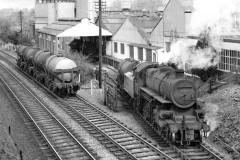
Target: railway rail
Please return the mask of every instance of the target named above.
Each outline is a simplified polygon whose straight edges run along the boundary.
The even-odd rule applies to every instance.
[[[93,130],[92,134],[97,139],[111,151],[114,155],[120,159],[162,159],[167,159],[172,160],[172,158],[153,145],[137,135],[137,134],[127,128],[115,120],[113,119],[103,112],[101,112],[98,108],[87,103],[87,101],[83,101],[80,97],[72,99],[68,98],[62,99],[53,94],[54,93],[49,92],[48,95],[49,97],[52,96],[52,98],[58,105],[60,107],[64,110],[81,125],[89,131],[89,127]],[[102,120],[98,119],[94,119],[95,115],[97,118],[97,115],[103,115]],[[39,83],[37,84],[41,85],[40,89],[45,88],[45,90],[49,90]],[[79,109],[79,104],[85,104],[80,107]],[[174,155],[177,153],[173,153]],[[118,127],[118,132],[117,130]]]
[[[55,159],[65,160],[69,159],[69,160],[73,159],[86,160],[96,160],[92,153],[87,150],[81,143],[80,141],[76,139],[74,135],[67,129],[53,113],[21,82],[6,68],[2,65],[0,65],[0,73],[1,77],[0,79],[12,95],[18,102],[27,115],[35,127],[44,139],[49,149],[51,149],[52,153],[48,158]]]
[[[164,139],[159,138],[153,128],[146,124],[145,125],[151,128],[152,135],[153,139],[157,139],[158,145],[154,145],[147,140],[131,130],[119,122],[115,119],[107,115],[107,113],[78,96],[77,98],[69,98],[60,99],[58,96],[57,104],[64,109],[67,113],[87,130],[107,148],[117,157],[120,159],[177,159],[222,159],[206,147],[202,146],[191,148],[183,148],[185,149],[175,147],[166,142]],[[53,93],[52,96],[57,97]]]

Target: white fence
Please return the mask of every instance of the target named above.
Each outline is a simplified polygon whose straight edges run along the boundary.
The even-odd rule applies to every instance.
[[[11,43],[6,43],[2,41],[0,41],[0,47],[8,50],[12,50],[16,51],[17,47],[17,46]]]
[[[84,85],[82,85],[80,91],[79,90],[80,95],[83,94],[88,94],[93,96],[102,101],[104,100],[104,86],[103,86],[104,84],[102,83],[102,89],[99,88],[99,82],[97,80],[93,79]]]

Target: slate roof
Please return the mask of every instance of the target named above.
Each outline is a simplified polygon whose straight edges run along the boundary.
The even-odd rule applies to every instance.
[[[187,12],[192,12],[193,10],[193,0],[178,0],[181,4],[183,7],[186,13]],[[164,3],[160,6],[158,8],[159,11],[164,11],[165,8],[170,0],[166,1],[168,0],[165,0],[165,2],[162,2]]]
[[[109,31],[114,35],[118,30],[125,20],[126,20],[127,16],[128,15],[125,15],[121,12],[103,12],[102,17],[102,22],[103,28],[108,30]],[[98,20],[97,18],[96,23]],[[95,24],[98,25],[98,24],[99,23]]]
[[[163,17],[155,16],[146,16],[142,15],[144,16],[129,16],[128,18],[133,25],[138,28],[138,30],[142,37],[150,44],[149,37],[150,39],[150,35],[153,30],[158,23],[161,19]]]
[[[57,21],[37,31],[40,33],[42,33],[55,36],[60,33],[74,26],[80,22],[71,22],[61,21]]]

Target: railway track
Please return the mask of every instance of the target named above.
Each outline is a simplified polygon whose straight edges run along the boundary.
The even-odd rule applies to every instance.
[[[69,107],[65,107],[65,111],[72,117],[77,121],[83,125],[90,133],[111,151],[114,155],[120,159],[153,159],[151,160],[158,159],[173,159],[175,158],[166,154],[159,148],[153,145],[139,136],[135,133],[119,122],[100,109],[90,104],[82,98],[78,96],[78,99],[74,98],[67,98],[63,99],[62,103],[64,103]]]
[[[2,65],[0,65],[0,73],[1,77],[0,79],[12,95],[20,105],[28,117],[29,121],[35,126],[35,128],[45,141],[46,145],[52,152],[52,154],[48,155],[48,159],[60,159],[69,160],[73,159],[84,160],[93,160],[97,159],[93,155],[93,153],[89,152],[81,143],[58,119],[32,92],[9,71]]]
[[[50,92],[45,94],[49,97],[60,107],[64,110],[74,119],[82,126],[87,130],[98,140],[107,148],[119,159],[157,159],[155,160],[163,159],[167,159],[172,160],[173,158],[163,152],[158,148],[142,138],[122,124],[109,116],[98,108],[89,104],[84,100],[79,97],[77,98],[66,98],[62,99],[53,94]],[[41,85],[40,90],[48,90],[44,86],[39,83],[37,84]],[[78,106],[81,104],[81,107]]]
[[[150,124],[148,124],[147,120],[146,122],[142,116],[135,113],[132,113],[139,123],[153,139],[161,146],[159,147],[166,147],[171,148],[177,152],[181,155],[182,159],[193,160],[222,160],[222,158],[219,154],[219,152],[217,152],[211,149],[209,145],[205,142],[197,146],[192,147],[190,146],[183,148],[185,147],[179,147],[172,145],[164,138],[158,135],[154,128],[152,128]]]
[[[202,145],[197,148],[196,147],[190,148],[179,148],[172,146],[163,139],[157,135],[157,133],[144,121],[144,125],[151,129],[146,130],[152,133],[149,135],[159,143],[154,145],[147,140],[136,133],[135,133],[119,122],[115,119],[109,116],[103,111],[97,107],[90,104],[86,101],[80,97],[76,98],[70,98],[60,99],[58,96],[57,104],[64,109],[67,113],[87,130],[117,157],[120,159],[174,159],[178,160],[183,159],[222,159],[206,147]],[[56,99],[55,95],[51,95],[53,99]]]

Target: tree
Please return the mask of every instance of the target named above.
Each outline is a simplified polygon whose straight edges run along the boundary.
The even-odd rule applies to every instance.
[[[0,15],[1,13],[2,17],[0,17],[0,39],[6,43],[12,42],[15,46],[16,45],[21,43],[20,32],[20,28],[21,28],[18,22],[20,22],[19,17],[20,19],[18,10],[8,9],[3,9],[1,10],[0,11]],[[34,10],[29,10],[31,11],[25,10],[23,12],[24,17],[22,17],[22,20],[23,24],[27,24],[27,25],[23,25],[24,30],[22,38],[22,43],[26,43],[31,44],[31,40],[28,35],[29,35],[29,32],[32,32],[32,28],[30,26],[26,26],[29,25],[30,24],[29,21],[32,21],[34,18]]]
[[[11,26],[10,22],[3,18],[1,18],[0,21],[1,21],[0,26],[0,36],[3,41],[7,43],[9,42],[8,36],[10,33],[12,29],[11,30]]]
[[[9,41],[10,42],[15,45],[18,45],[20,42],[20,36],[18,32],[16,31],[12,32],[8,35],[8,39]]]

